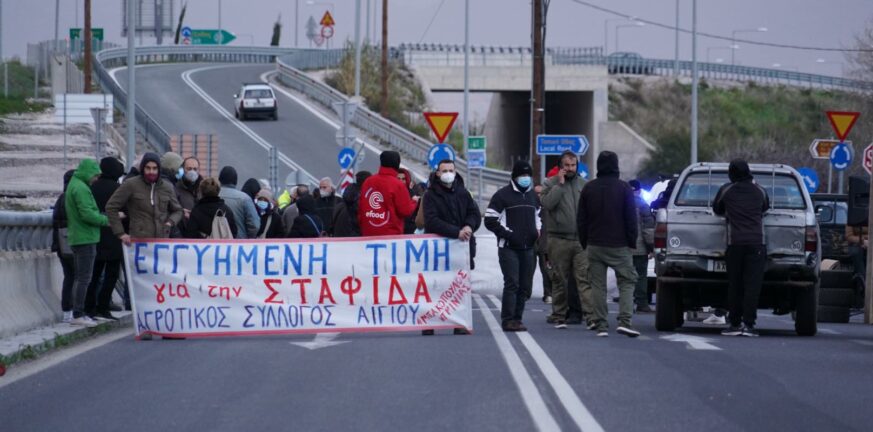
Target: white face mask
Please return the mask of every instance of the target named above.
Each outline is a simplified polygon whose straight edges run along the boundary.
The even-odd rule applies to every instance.
[[[331,194],[331,189],[329,188],[320,188],[320,196],[325,197],[330,196]]]
[[[184,177],[185,175],[185,178],[188,182],[193,183],[196,181],[199,176],[199,172],[192,170],[185,172]]]
[[[447,185],[451,185],[454,181],[456,176],[456,173],[452,172],[445,172],[440,175],[440,178],[441,182]]]

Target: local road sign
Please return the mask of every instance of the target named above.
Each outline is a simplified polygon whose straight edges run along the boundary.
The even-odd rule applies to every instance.
[[[559,155],[568,150],[578,155],[584,155],[587,151],[589,147],[589,143],[586,136],[582,135],[537,135],[537,154],[542,155]]]
[[[815,193],[819,186],[819,181],[818,176],[816,171],[810,168],[802,167],[797,170],[803,180],[804,184],[806,188],[809,193]]]
[[[355,152],[352,148],[346,147],[340,150],[338,154],[338,163],[341,169],[346,169],[350,167],[353,163],[355,159]]]
[[[425,112],[423,114],[426,120],[437,139],[437,143],[445,143],[445,140],[448,135],[458,116],[458,112]]]
[[[336,23],[331,14],[329,10],[325,12],[320,22],[321,25],[326,27],[331,26],[331,27],[335,25]]]
[[[236,36],[226,30],[206,29],[191,29],[191,39],[193,45],[221,45],[229,43],[237,38]]]
[[[91,31],[92,38],[97,40],[104,41],[104,28],[92,28]],[[81,34],[82,30],[81,28],[70,28],[69,34],[71,40],[75,40],[81,38]]]
[[[485,150],[468,150],[467,155],[468,168],[484,168],[486,165],[487,158]]]
[[[487,140],[485,136],[468,136],[468,150],[485,150],[487,145]]]
[[[873,143],[872,143],[866,147],[863,154],[863,166],[867,173],[873,175]]]
[[[832,139],[815,139],[810,146],[810,153],[814,159],[829,159],[830,157],[831,151],[835,146],[841,142],[840,140]],[[852,145],[852,141],[842,141],[851,147]]]
[[[831,163],[835,171],[842,171],[848,168],[851,164],[853,156],[852,148],[845,143],[840,143],[832,149],[830,157]]]
[[[440,161],[445,160],[455,160],[455,153],[452,147],[448,145],[444,144],[437,144],[432,146],[428,153],[428,162],[431,169],[436,169]]]
[[[186,26],[181,29],[181,36],[186,38],[190,38],[192,35],[192,30],[190,27]]]
[[[334,34],[334,27],[332,26],[323,26],[320,33],[323,38],[328,39],[332,38]]]
[[[588,167],[584,162],[580,161],[578,161],[577,166],[577,171],[578,173],[582,178],[587,180],[589,178],[589,174],[590,172]]]
[[[857,112],[827,111],[826,113],[831,125],[839,140],[843,141],[850,131],[861,113]]]

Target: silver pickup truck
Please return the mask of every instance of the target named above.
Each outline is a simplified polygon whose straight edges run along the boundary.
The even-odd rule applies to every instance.
[[[727,276],[725,262],[726,240],[726,220],[712,212],[712,201],[720,187],[728,182],[728,163],[698,163],[686,168],[680,176],[666,207],[659,210],[656,216],[655,240],[656,302],[656,328],[660,331],[671,331],[684,324],[684,312],[705,306],[727,308]],[[800,176],[793,168],[783,165],[754,165],[750,167],[757,183],[766,190],[770,198],[771,208],[764,216],[765,238],[768,254],[759,308],[771,308],[778,314],[792,313],[795,319],[795,329],[798,334],[811,336],[817,332],[817,306],[821,253],[820,236],[813,205]]]

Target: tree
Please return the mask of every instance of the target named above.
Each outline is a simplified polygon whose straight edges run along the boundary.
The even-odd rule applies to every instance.
[[[868,81],[873,81],[873,20],[870,20],[863,31],[855,36],[855,42],[856,48],[863,51],[845,53],[851,69],[849,74],[858,79]]]
[[[277,20],[274,24],[273,28],[273,32],[270,45],[273,46],[279,46],[279,44],[281,33],[281,26],[282,28],[281,19],[281,14],[278,15]]]
[[[182,29],[187,7],[187,2],[182,5],[181,11],[175,33],[174,43],[177,45],[179,44],[181,29]]]

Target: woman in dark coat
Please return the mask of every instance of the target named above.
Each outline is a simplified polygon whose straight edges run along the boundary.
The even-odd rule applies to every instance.
[[[282,223],[282,219],[277,210],[275,201],[273,199],[272,192],[267,189],[261,189],[257,194],[255,201],[255,206],[260,218],[260,226],[257,237],[262,239],[282,238],[284,237],[284,228]]]
[[[316,213],[315,199],[310,195],[306,195],[297,200],[297,207],[300,213],[295,220],[289,234],[289,238],[314,238],[321,237],[324,232],[324,224],[320,217]]]
[[[72,290],[73,284],[75,277],[75,269],[72,255],[64,255],[61,250],[59,237],[61,229],[67,228],[67,220],[65,208],[65,192],[75,170],[68,170],[63,177],[63,191],[57,199],[53,208],[53,238],[51,250],[56,253],[61,263],[63,274],[61,297],[63,316],[63,321],[67,322],[73,319],[72,312],[73,307]]]
[[[204,178],[200,184],[200,191],[202,198],[192,210],[183,234],[187,238],[201,239],[206,238],[212,233],[212,227],[214,216],[219,209],[223,211],[234,238],[237,236],[237,229],[233,213],[230,209],[218,195],[222,186],[213,178]]]

